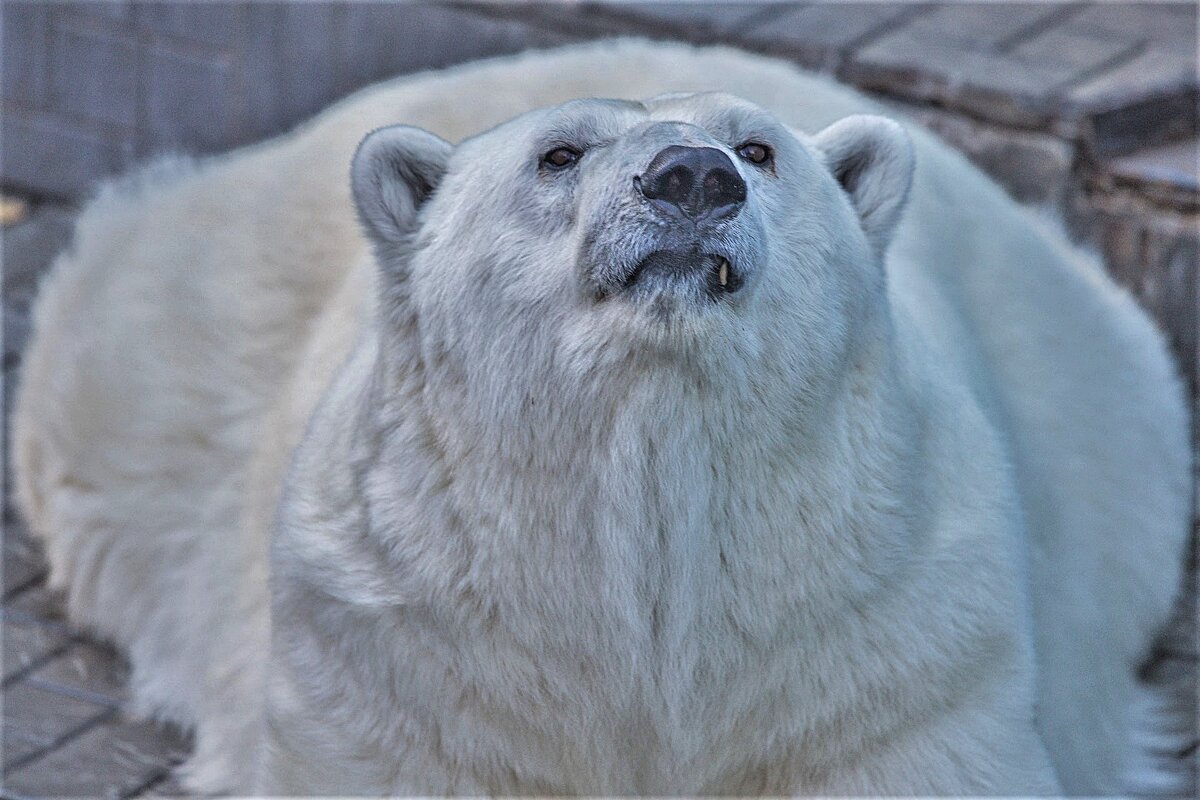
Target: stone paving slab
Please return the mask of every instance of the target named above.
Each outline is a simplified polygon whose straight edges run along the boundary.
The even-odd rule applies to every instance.
[[[0,620],[11,621],[15,624],[38,624],[59,628],[75,638],[76,634],[71,632],[65,616],[63,592],[48,588],[44,579],[21,591],[14,596],[5,599]]]
[[[52,652],[51,657],[43,659],[24,676],[24,681],[32,686],[111,708],[120,708],[127,705],[129,670],[123,659],[113,648],[88,641],[77,640],[65,647]]]
[[[722,41],[785,57],[802,65],[827,71],[863,88],[923,103],[933,103],[995,123],[1056,132],[1105,153],[1126,152],[1142,145],[1196,132],[1197,78],[1196,74],[1197,10],[1196,3],[1078,2],[914,3],[882,2],[737,4],[596,2],[568,5],[536,3],[498,11],[586,35],[635,34],[700,42]]]
[[[3,652],[3,685],[6,686],[27,675],[38,666],[66,653],[71,648],[71,642],[65,631],[58,627],[29,620],[15,620],[8,614],[0,617]]]
[[[149,800],[156,798],[173,798],[192,796],[181,784],[173,774],[166,774],[159,780],[152,783],[142,792],[135,796]]]
[[[1197,199],[1200,195],[1200,139],[1193,138],[1146,149],[1110,160],[1106,166],[1106,172],[1127,185],[1136,185],[1144,191],[1153,193],[1163,204],[1197,211]],[[1160,196],[1160,192],[1170,194]]]
[[[6,687],[3,691],[3,766],[5,774],[9,775],[29,763],[35,762],[34,755],[43,751],[52,751],[82,731],[114,714],[113,708],[29,684],[23,681]],[[33,753],[21,749],[10,751],[8,747],[10,740],[33,743]]]
[[[1060,8],[1049,4],[972,4],[936,7],[866,45],[854,55],[845,75],[859,86],[915,99],[938,102],[990,120],[1021,127],[1048,129],[1064,123],[1059,89],[1132,56],[1137,43],[1125,37],[1101,36],[1074,30],[1058,18]]]
[[[5,786],[5,774],[8,764],[24,761],[47,749],[45,743],[35,738],[31,738],[17,730],[5,729],[0,732],[4,738],[0,745],[0,795],[9,800],[9,795]]]
[[[894,28],[908,18],[924,13],[924,6],[915,4],[854,2],[834,4],[786,4],[778,16],[764,20],[738,33],[737,43],[765,53],[787,57],[803,65],[833,73],[840,73],[858,45],[883,32]]]
[[[755,25],[776,18],[787,11],[792,4],[785,3],[673,2],[595,4],[592,8],[593,13],[606,13],[617,19],[637,25],[649,25],[662,32],[673,32],[688,36],[695,41],[715,41],[730,36]]]
[[[32,543],[19,534],[15,525],[6,525],[3,545],[2,578],[5,597],[10,596],[45,578],[46,570],[39,549]]]
[[[1074,108],[1073,115],[1078,118],[1079,134],[1093,151],[1106,155],[1122,154],[1147,146],[1197,135],[1196,111],[1200,96],[1196,89],[1196,63],[1151,43],[1133,58],[1072,88],[1063,98],[1064,108]]]
[[[190,746],[187,740],[169,727],[126,721],[110,712],[108,717],[67,742],[37,762],[6,772],[3,790],[5,794],[14,798],[95,797],[121,798],[134,796],[166,779],[171,766],[185,758]]]
[[[1069,27],[1106,36],[1128,37],[1132,31],[1139,41],[1150,42],[1190,59],[1195,59],[1197,12],[1195,3],[1179,2],[1156,3],[1152,13],[1147,13],[1146,3],[1130,2],[1107,2],[1090,4],[1070,14]]]
[[[122,716],[128,704],[128,665],[116,650],[69,629],[62,618],[62,595],[39,585],[27,588],[6,600],[0,620],[4,641],[3,734],[0,750],[3,778],[0,794],[10,800],[39,797],[128,797],[154,788],[157,797],[184,794],[168,775],[171,767],[182,759],[190,749],[189,738],[173,728],[142,719],[130,719]]]

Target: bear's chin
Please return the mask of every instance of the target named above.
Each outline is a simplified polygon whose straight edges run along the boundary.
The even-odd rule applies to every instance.
[[[610,368],[620,371],[647,369],[652,371],[683,366],[714,374],[726,373],[731,367],[729,358],[739,362],[754,358],[760,343],[756,324],[743,297],[746,291],[713,299],[701,280],[694,278],[686,282],[646,279],[601,299],[589,299],[578,315],[571,315],[559,341],[565,352],[565,358],[555,360],[589,373]]]

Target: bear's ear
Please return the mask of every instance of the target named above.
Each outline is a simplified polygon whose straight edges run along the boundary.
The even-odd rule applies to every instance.
[[[915,159],[912,143],[905,129],[894,121],[881,116],[867,115],[853,115],[831,124],[812,139],[834,177],[846,192],[859,216],[867,238],[877,255],[881,257],[889,244],[907,201],[912,181]]]
[[[452,147],[448,142],[433,134],[415,127],[397,125],[372,131],[360,144],[354,156],[351,171],[351,188],[359,216],[372,238],[379,242],[400,242],[413,232],[418,209],[433,193],[445,173]]]

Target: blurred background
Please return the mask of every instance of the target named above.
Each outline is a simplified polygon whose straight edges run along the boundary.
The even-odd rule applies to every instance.
[[[1197,362],[1200,208],[1196,2],[947,3],[743,2],[380,3],[376,2],[173,2],[0,0],[0,193],[0,251],[3,265],[4,409],[6,419],[38,277],[69,240],[73,216],[100,180],[162,152],[216,154],[284,132],[339,98],[380,79],[480,58],[618,34],[732,45],[780,57],[859,87],[938,132],[1022,201],[1061,215],[1076,238],[1102,252],[1113,276],[1133,293],[1165,330],[1195,405],[1200,366]],[[6,468],[3,557],[3,741],[0,753],[3,798],[170,795],[178,791],[167,772],[188,750],[186,735],[125,716],[124,665],[119,655],[64,625],[58,599],[44,587],[45,565],[13,514]],[[1194,589],[1187,591],[1174,624],[1142,671],[1147,680],[1171,683],[1179,701],[1196,709]],[[1188,750],[1163,756],[1196,768],[1195,728]]]

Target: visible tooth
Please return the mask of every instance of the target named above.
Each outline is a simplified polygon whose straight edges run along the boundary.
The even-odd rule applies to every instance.
[[[729,263],[727,259],[722,259],[720,264],[718,276],[720,286],[727,286],[728,272]]]

